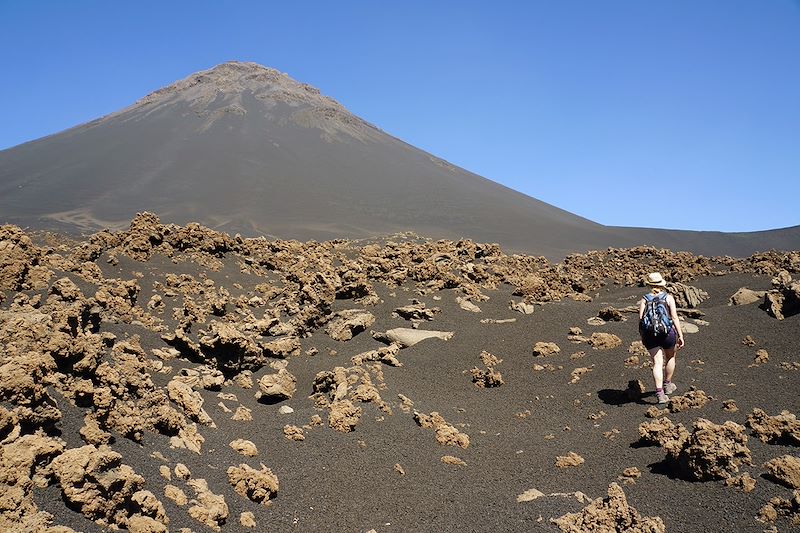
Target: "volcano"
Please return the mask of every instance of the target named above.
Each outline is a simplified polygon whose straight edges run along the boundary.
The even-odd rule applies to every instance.
[[[127,108],[74,128],[0,152],[0,221],[40,229],[85,233],[105,228],[123,229],[137,212],[148,210],[159,215],[162,221],[183,224],[196,221],[216,230],[294,239],[360,238],[409,231],[429,237],[497,242],[509,250],[559,257],[574,251],[646,244],[712,255],[745,255],[770,248],[793,249],[800,247],[800,226],[772,231],[734,234],[610,227],[603,226],[469,172],[399,140],[353,114],[336,101],[278,71],[252,63],[228,62],[198,73],[149,94]]]

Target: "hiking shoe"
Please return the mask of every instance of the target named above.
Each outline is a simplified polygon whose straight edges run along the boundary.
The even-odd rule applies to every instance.
[[[656,393],[657,399],[659,404],[665,404],[669,403],[669,397],[663,392],[658,392]]]
[[[676,391],[677,387],[677,385],[671,382],[664,386],[664,390],[665,394],[671,394]]]

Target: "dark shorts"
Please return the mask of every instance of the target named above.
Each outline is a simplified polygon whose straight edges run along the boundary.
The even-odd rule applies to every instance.
[[[666,336],[656,336],[645,333],[641,333],[642,342],[647,350],[659,347],[663,349],[671,349],[675,346],[677,339],[677,333],[675,327],[673,326]]]

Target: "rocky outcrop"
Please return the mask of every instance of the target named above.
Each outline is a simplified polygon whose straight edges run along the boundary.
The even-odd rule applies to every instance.
[[[171,527],[158,498],[166,497],[207,527],[222,528],[229,513],[220,489],[178,470],[163,494],[148,493],[142,479],[119,454],[125,438],[145,447],[156,441],[175,449],[162,451],[171,457],[193,457],[200,463],[209,429],[223,415],[244,431],[273,407],[238,405],[237,395],[256,386],[258,399],[265,404],[283,401],[312,386],[313,406],[327,412],[328,427],[341,432],[357,431],[360,424],[384,421],[396,406],[409,414],[414,404],[393,388],[393,402],[384,401],[386,378],[401,372],[401,349],[431,338],[450,340],[454,332],[417,330],[421,320],[441,319],[440,309],[415,300],[404,306],[375,306],[388,288],[386,299],[408,294],[473,310],[505,284],[516,294],[510,309],[528,314],[537,306],[565,298],[587,303],[609,283],[635,287],[646,273],[664,266],[681,306],[693,307],[704,296],[689,285],[692,279],[728,270],[774,276],[773,289],[766,295],[772,314],[791,317],[800,255],[770,252],[745,259],[707,258],[644,247],[572,255],[556,266],[543,258],[504,254],[496,245],[401,236],[368,244],[340,241],[304,242],[233,237],[195,224],[180,226],[162,224],[153,214],[142,213],[122,232],[101,231],[79,243],[34,244],[34,236],[14,227],[0,226],[0,497],[0,530],[65,531],[35,505],[36,492],[51,484],[63,492],[63,503],[108,527],[161,532]],[[659,419],[641,427],[642,442],[664,446],[669,464],[691,480],[731,478],[732,485],[746,487],[736,469],[749,460],[746,442],[735,426],[696,423],[692,430]],[[747,424],[762,441],[796,447],[800,441],[796,417],[787,412],[772,416],[755,409]],[[375,309],[391,309],[414,325],[372,334],[387,345],[373,349],[369,336],[352,340],[359,349],[332,351],[321,334],[343,341],[373,326]],[[435,432],[438,443],[466,448],[469,424],[450,424],[436,413],[415,415],[416,424]],[[482,351],[481,366],[463,372],[481,389],[502,385],[498,358]],[[238,466],[234,477],[247,499],[271,492],[265,472]],[[317,413],[307,425],[280,422],[287,445],[302,448],[301,438],[311,438],[324,419]],[[616,348],[618,338],[571,329],[568,339],[601,348]],[[703,406],[708,397],[697,390],[672,398],[671,412]],[[572,371],[572,381],[592,379],[591,365],[573,369],[538,365],[542,369]],[[645,387],[636,382],[611,400],[641,399]],[[306,362],[324,370],[326,360],[352,364],[321,371],[309,384]],[[227,451],[249,457],[259,450],[238,438]],[[603,321],[624,319],[629,308],[601,310]],[[766,360],[790,371],[778,348]],[[535,353],[557,357],[557,345],[542,344]],[[767,333],[747,341],[769,349]],[[785,476],[777,463],[770,462],[774,479]],[[59,432],[71,445],[82,440],[88,446],[68,449]],[[165,471],[170,472],[165,456],[155,452]],[[646,351],[635,345],[635,355],[646,361]],[[771,506],[779,514],[787,500]],[[653,410],[648,416],[663,416],[667,410]],[[592,355],[578,351],[570,360]],[[503,391],[472,391],[479,396]],[[508,322],[488,318],[480,324]],[[417,407],[431,399],[420,396]]]
[[[262,347],[232,324],[214,321],[209,324],[207,331],[199,338],[199,346],[205,356],[213,359],[219,368],[228,372],[235,372],[243,370],[257,370],[266,364],[266,356]]]
[[[329,407],[329,411],[328,424],[331,429],[343,433],[347,433],[353,431],[359,422],[362,414],[362,409],[356,406],[349,400],[338,400],[331,403]]]
[[[425,320],[429,321],[434,319],[435,315],[441,312],[441,309],[437,307],[428,308],[424,302],[413,299],[411,304],[395,308],[394,313],[407,320]]]
[[[190,501],[191,505],[187,511],[190,517],[199,522],[215,530],[219,531],[226,522],[229,515],[229,509],[223,495],[213,493],[209,488],[207,481],[201,478],[196,479],[189,479],[186,484],[193,489],[196,497]]]
[[[469,435],[460,432],[452,425],[448,424],[444,418],[437,412],[432,412],[428,415],[418,412],[414,412],[414,419],[419,426],[425,429],[433,429],[436,434],[436,439],[439,444],[467,448],[470,443]]]
[[[199,392],[193,390],[191,386],[181,380],[173,379],[167,385],[168,394],[170,399],[183,409],[189,418],[205,425],[216,427],[212,419],[203,408],[204,401]]]
[[[747,438],[744,427],[730,421],[720,425],[701,418],[695,421],[691,433],[683,440],[664,446],[667,450],[669,459],[676,464],[680,471],[689,479],[697,481],[703,481],[728,478],[739,471],[740,464],[751,464],[751,453],[747,445]]]
[[[371,313],[357,309],[351,309],[337,312],[328,325],[326,331],[332,339],[340,341],[346,341],[351,339],[356,335],[370,327],[375,321],[375,316]]]
[[[256,394],[256,398],[261,401],[272,402],[276,402],[291,399],[295,393],[297,388],[297,381],[295,377],[284,368],[280,368],[277,373],[264,375],[258,382],[259,390]]]
[[[702,390],[691,390],[684,394],[671,397],[668,409],[673,413],[682,412],[691,409],[696,409],[704,407],[708,403],[714,399],[710,397]]]
[[[757,291],[744,287],[742,287],[729,298],[729,305],[747,305],[762,301],[763,301],[767,291]]]
[[[486,388],[499,387],[505,383],[500,373],[494,368],[503,361],[487,351],[482,351],[480,357],[481,362],[485,365],[485,369],[481,369],[477,367],[473,367],[470,371],[473,383],[479,388]]]
[[[638,429],[641,443],[652,445],[657,445],[669,450],[674,448],[678,453],[684,442],[688,441],[689,433],[682,424],[675,425],[670,419],[664,417],[652,421],[641,423]]]
[[[583,457],[574,452],[570,452],[566,455],[562,456],[557,456],[555,462],[555,466],[559,468],[569,468],[576,467],[581,465],[586,461]]]
[[[698,307],[701,303],[709,298],[709,294],[705,291],[696,287],[676,282],[667,284],[667,289],[671,295],[675,298],[676,304],[679,308],[693,309]]]
[[[556,343],[550,342],[540,342],[535,343],[532,349],[533,355],[539,357],[545,357],[559,353],[561,352],[560,347]]]
[[[608,497],[596,499],[581,511],[577,513],[570,513],[552,520],[562,532],[577,533],[592,531],[623,531],[629,533],[665,533],[666,529],[664,523],[660,517],[642,517],[637,510],[629,505],[623,489],[616,483],[611,483],[608,488]]]
[[[754,408],[752,414],[748,416],[747,425],[751,428],[753,432],[762,442],[774,444],[786,444],[796,446],[800,446],[800,422],[795,415],[785,410],[776,416],[771,416],[761,409]]]
[[[46,265],[46,254],[44,250],[34,245],[29,236],[17,226],[3,224],[0,228],[0,291],[10,290],[15,291],[44,288],[53,273]]]
[[[792,280],[791,274],[786,270],[781,270],[772,281],[773,289],[766,293],[761,307],[771,315],[782,321],[785,317],[792,316],[800,312],[800,280]]]
[[[800,489],[800,458],[788,454],[772,459],[763,465],[767,470],[772,478],[777,481],[792,489]]]
[[[602,350],[606,350],[615,348],[622,345],[622,340],[616,335],[610,333],[598,332],[593,332],[588,341],[591,346],[595,349]]]
[[[245,464],[241,464],[238,466],[232,466],[228,468],[227,473],[229,482],[237,493],[257,503],[267,504],[269,500],[273,498],[277,495],[279,488],[278,478],[272,472],[269,468],[262,464],[260,470],[255,469]]]
[[[122,464],[122,456],[106,447],[97,448],[91,445],[69,449],[52,461],[52,472],[60,487],[64,500],[72,507],[91,520],[100,520],[108,524],[126,527],[131,517],[131,510],[137,510],[144,515],[164,522],[166,518],[163,507],[151,493],[143,491],[144,479],[129,466]]]

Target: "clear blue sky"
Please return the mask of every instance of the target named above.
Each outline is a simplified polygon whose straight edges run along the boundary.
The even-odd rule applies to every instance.
[[[483,176],[602,224],[746,232],[800,224],[800,4],[797,0],[545,1],[311,1],[297,2],[0,0],[0,150],[47,135],[117,110],[161,86],[227,60],[256,61],[314,85],[358,115],[403,140]]]

